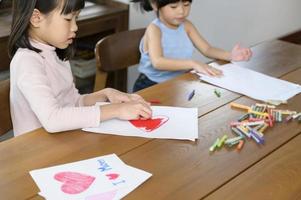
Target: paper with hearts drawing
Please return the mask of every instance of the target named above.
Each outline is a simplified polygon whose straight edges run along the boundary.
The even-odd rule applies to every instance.
[[[156,138],[177,139],[190,140],[194,141],[198,136],[198,121],[197,108],[182,108],[178,107],[156,106],[152,106],[153,115],[152,119],[146,120],[138,120],[126,121],[115,119],[106,121],[101,123],[98,127],[92,128],[87,128],[83,129],[84,131],[109,134],[128,136],[134,136],[150,138]]]
[[[71,163],[32,171],[30,173],[40,190],[40,195],[48,199],[78,199],[93,200],[100,197],[108,199],[120,199],[133,190],[150,177],[151,174],[124,164],[115,154],[109,155]]]

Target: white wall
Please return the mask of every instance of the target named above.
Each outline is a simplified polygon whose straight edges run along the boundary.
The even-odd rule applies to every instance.
[[[258,43],[262,41],[274,39],[287,34],[301,29],[301,0],[193,0],[191,13],[189,18],[194,24],[200,32],[212,45],[229,50],[238,42],[245,46],[250,46]],[[143,14],[130,2],[130,29],[133,29],[147,26],[155,16],[154,13],[145,13]],[[139,72],[135,69],[129,71],[129,88],[131,88],[134,80]],[[197,53],[196,53],[194,57],[203,61],[209,61]],[[119,0],[125,2],[129,2],[129,0]]]

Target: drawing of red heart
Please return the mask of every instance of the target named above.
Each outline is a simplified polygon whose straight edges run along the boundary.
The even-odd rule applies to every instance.
[[[62,172],[55,174],[54,178],[58,181],[62,182],[64,184],[61,186],[61,190],[65,193],[70,194],[77,194],[82,192],[89,188],[95,179],[95,177],[94,177],[80,173],[74,172]]]
[[[136,120],[130,120],[130,123],[135,126],[135,127],[140,129],[144,131],[145,132],[150,132],[158,128],[164,124],[169,120],[169,118],[165,116],[157,116],[150,119],[145,119],[147,120],[142,119]]]
[[[119,177],[119,174],[111,173],[113,174],[106,174],[106,176],[107,176],[109,180],[113,180]]]

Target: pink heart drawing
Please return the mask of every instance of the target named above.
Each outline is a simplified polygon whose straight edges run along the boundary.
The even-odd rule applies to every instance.
[[[106,176],[107,176],[109,180],[114,180],[119,177],[119,174],[113,173],[111,174],[106,174]]]
[[[62,187],[61,185],[61,189],[64,193],[71,194],[77,194],[82,192],[89,188],[95,179],[96,178],[85,174],[84,174],[76,172],[61,172],[56,174],[55,173],[54,179],[63,183]]]
[[[165,116],[156,116],[151,119],[147,119],[145,120],[141,119],[137,120],[130,120],[130,123],[135,126],[135,127],[140,129],[145,132],[150,132],[155,130],[156,129],[157,129],[164,124],[169,120],[169,118]]]

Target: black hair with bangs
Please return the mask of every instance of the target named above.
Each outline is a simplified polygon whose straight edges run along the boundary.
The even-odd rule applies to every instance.
[[[176,3],[181,1],[183,2],[187,2],[187,1],[191,3],[192,3],[192,0],[131,0],[131,2],[138,3],[139,3],[141,8],[146,11],[152,11],[153,9],[151,5],[151,3],[153,3],[157,6],[158,10],[163,7],[167,5],[172,3]]]
[[[30,20],[34,9],[38,9],[42,13],[46,15],[52,11],[60,6],[62,6],[61,14],[65,15],[83,9],[86,2],[83,0],[13,0],[13,18],[11,28],[11,32],[8,44],[8,51],[10,57],[12,58],[16,52],[18,48],[27,48],[36,52],[40,54],[41,50],[34,47],[30,44],[28,30],[30,26]],[[61,60],[67,60],[71,58],[73,54],[74,50],[72,43],[65,49],[60,49],[56,48],[56,52],[58,56]]]

